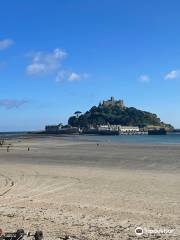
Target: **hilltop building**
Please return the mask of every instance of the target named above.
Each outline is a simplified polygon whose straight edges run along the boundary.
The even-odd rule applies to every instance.
[[[109,100],[105,100],[101,103],[99,104],[106,107],[108,106],[112,106],[115,105],[120,107],[123,108],[125,107],[124,102],[123,100],[117,100],[112,96]]]

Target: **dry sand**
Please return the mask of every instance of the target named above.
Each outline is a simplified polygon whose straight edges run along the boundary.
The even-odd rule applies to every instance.
[[[180,239],[180,145],[168,145],[133,145],[109,143],[99,143],[99,147],[95,142],[83,142],[53,137],[55,138],[28,139],[12,141],[12,146],[9,153],[5,147],[0,148],[0,226],[5,230],[11,231],[21,228],[32,231],[39,229],[44,231],[45,239],[57,239],[61,236],[68,235],[74,235],[82,239],[95,240],[115,239],[133,240],[137,238],[134,229],[139,226],[149,229],[176,229],[170,234],[150,234],[142,237],[148,239]],[[31,151],[26,151],[29,145]]]

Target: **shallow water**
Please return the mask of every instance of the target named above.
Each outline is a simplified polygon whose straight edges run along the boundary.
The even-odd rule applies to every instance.
[[[57,135],[53,134],[52,137],[62,138],[66,139],[70,139],[76,141],[83,141],[104,142],[113,142],[118,143],[145,144],[180,144],[180,133],[170,133],[166,135],[146,135],[148,134],[142,135],[118,135],[113,136],[97,135],[60,135],[62,134]],[[30,136],[47,138],[45,137],[48,135],[33,135],[29,134],[26,132],[8,132],[1,133],[0,131],[0,139],[22,138]],[[50,135],[47,136],[50,137]]]
[[[162,135],[158,135],[154,136],[150,135],[128,135],[110,136],[102,136],[98,135],[80,136],[79,137],[81,140],[92,141],[112,142],[127,143],[132,143],[151,144],[180,144],[180,134],[176,134],[170,133],[172,134]]]

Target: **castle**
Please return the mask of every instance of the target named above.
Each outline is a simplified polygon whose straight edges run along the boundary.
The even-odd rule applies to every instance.
[[[111,106],[115,105],[120,107],[123,108],[125,107],[124,102],[123,100],[115,100],[114,96],[113,98],[112,96],[109,100],[105,100],[101,103],[99,104],[102,106],[106,106],[104,107]]]

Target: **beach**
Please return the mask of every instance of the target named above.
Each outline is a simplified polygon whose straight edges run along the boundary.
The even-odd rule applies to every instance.
[[[19,228],[23,228],[32,232],[38,229],[43,230],[45,239],[57,239],[66,235],[75,236],[80,239],[95,240],[116,239],[131,240],[139,238],[135,233],[136,228],[160,230],[164,229],[173,231],[168,234],[147,234],[145,239],[179,239],[180,233],[180,145],[176,144],[163,145],[143,144],[135,144],[107,142],[85,141],[78,140],[75,138],[45,137],[20,138],[8,140],[11,145],[8,152],[6,146],[0,147],[0,226],[5,231],[13,231]]]

